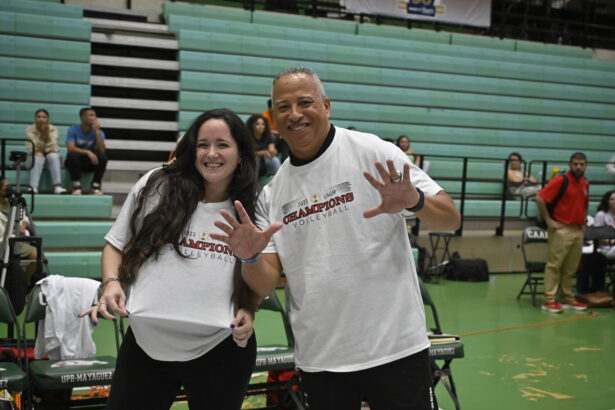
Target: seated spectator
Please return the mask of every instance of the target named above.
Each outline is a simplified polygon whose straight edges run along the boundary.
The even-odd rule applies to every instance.
[[[11,206],[7,198],[8,194],[9,182],[5,177],[0,182],[0,244],[2,251],[0,256],[4,258],[4,253],[6,244],[3,244],[5,232],[7,228],[11,212]],[[18,253],[21,259],[35,260],[37,257],[37,252],[36,248],[29,244],[24,242],[18,242],[17,246],[19,247]],[[26,215],[19,223],[19,236],[27,236],[30,234],[27,230],[29,226],[29,221]],[[30,262],[25,270],[26,273],[30,278],[36,269],[36,262]]]
[[[576,275],[576,298],[591,307],[611,306],[614,302],[612,295],[606,292],[605,278],[609,260],[606,255],[612,247],[609,240],[601,240],[607,246],[601,246],[596,252],[592,241],[586,242],[583,248],[583,252],[580,265]],[[615,212],[615,191],[610,191],[603,196],[603,200],[599,207],[599,211],[596,217],[587,216],[587,226],[602,226],[609,225],[603,223],[605,218],[601,213],[600,209],[605,201],[609,202],[610,198],[613,203],[611,211]],[[614,214],[611,212],[610,220],[612,224]],[[601,219],[600,225],[596,222]],[[615,258],[614,254],[611,258]]]
[[[414,150],[410,148],[410,139],[406,135],[402,135],[397,138],[395,144],[409,157],[410,161],[420,167],[423,171],[428,172],[430,165],[430,161],[424,160],[422,156],[417,154]]]
[[[267,122],[271,135],[276,136],[278,136],[279,132],[278,134],[275,124],[273,120],[271,109],[272,107],[272,103],[271,99],[268,99],[267,104],[267,109],[262,112],[261,115]]]
[[[247,121],[246,125],[253,139],[255,146],[255,154],[257,158],[257,162],[258,176],[271,176],[275,174],[281,165],[280,159],[277,156],[277,151],[275,147],[275,140],[270,131],[269,126],[265,118],[261,115],[252,115]]]
[[[604,194],[598,207],[598,211],[595,217],[594,226],[610,226],[615,228],[615,191],[611,190]],[[608,260],[613,261],[615,260],[615,240],[606,239],[601,241],[600,252],[606,256]]]
[[[520,154],[516,152],[512,152],[508,158],[509,166],[507,174],[508,186],[508,190],[511,195],[525,199],[536,196],[536,195],[541,189],[540,185],[537,180],[522,169],[521,165],[523,160]]]
[[[25,134],[25,138],[34,144],[33,158],[33,166],[30,172],[30,185],[35,193],[38,193],[40,177],[45,166],[46,165],[50,172],[55,194],[62,194],[67,191],[62,187],[61,174],[61,158],[59,153],[58,136],[58,131],[56,127],[49,123],[49,113],[44,109],[40,109],[35,112],[35,123],[27,127]],[[32,144],[27,142],[26,147],[29,152],[32,150]]]
[[[72,193],[78,195],[82,194],[82,190],[80,178],[82,173],[94,172],[90,193],[97,195],[102,195],[101,182],[106,169],[107,160],[104,131],[100,129],[95,110],[89,107],[81,109],[79,113],[81,122],[81,125],[72,125],[67,132],[67,143],[68,152],[65,165],[69,172],[72,183]]]

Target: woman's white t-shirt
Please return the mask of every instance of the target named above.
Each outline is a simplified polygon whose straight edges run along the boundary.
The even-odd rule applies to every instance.
[[[233,272],[236,261],[228,245],[214,240],[210,237],[209,232],[222,232],[212,224],[223,208],[233,213],[231,200],[219,203],[205,203],[199,202],[184,233],[184,238],[179,247],[187,258],[179,257],[170,243],[163,246],[157,259],[150,257],[139,269],[136,281],[131,287],[126,309],[130,312],[130,326],[140,347],[153,359],[165,361],[187,361],[202,356],[231,334],[229,326],[233,318],[233,307],[231,302]],[[131,190],[114,225],[105,237],[106,241],[119,250],[123,250],[131,236],[129,225],[136,205],[137,196],[154,170],[141,178]],[[148,213],[158,203],[159,197],[155,195],[146,202]]]

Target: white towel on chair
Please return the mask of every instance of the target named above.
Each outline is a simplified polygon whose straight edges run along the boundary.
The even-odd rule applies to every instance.
[[[95,357],[96,353],[96,346],[92,337],[93,328],[89,318],[78,318],[79,314],[90,307],[95,298],[100,282],[85,278],[69,278],[58,275],[52,275],[38,282],[47,301],[46,314],[45,320],[40,321],[35,347],[35,357],[39,359],[46,356],[53,360],[80,359]]]

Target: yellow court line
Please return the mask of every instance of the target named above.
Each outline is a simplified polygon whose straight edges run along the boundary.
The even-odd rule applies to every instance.
[[[462,337],[499,332],[511,330],[529,328],[545,326],[553,325],[570,322],[590,319],[594,318],[599,314],[596,312],[590,312],[590,314],[588,315],[573,317],[565,319],[553,321],[535,323],[513,326],[491,329],[469,332],[459,334]]]

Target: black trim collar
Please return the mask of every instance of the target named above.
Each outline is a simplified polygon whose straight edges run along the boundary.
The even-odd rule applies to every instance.
[[[334,138],[335,132],[335,128],[331,123],[330,129],[321,147],[314,157],[306,160],[298,158],[293,155],[292,150],[289,154],[290,162],[293,166],[300,166],[305,165],[315,160],[322,155],[331,144]]]

